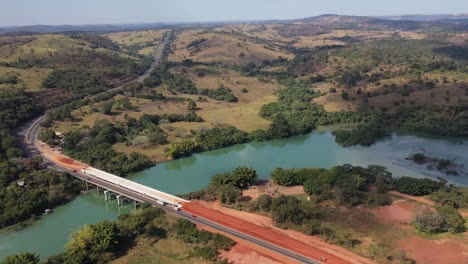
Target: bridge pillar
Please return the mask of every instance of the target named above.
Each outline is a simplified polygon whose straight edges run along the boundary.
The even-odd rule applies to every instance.
[[[86,189],[87,192],[89,190],[88,183],[89,182],[85,181]]]
[[[98,196],[100,192],[99,191],[99,186],[96,186],[97,190],[97,191]]]
[[[111,193],[112,195],[111,191],[107,190],[105,191],[104,192],[104,197],[106,201],[111,199]]]
[[[118,195],[116,196],[117,200],[119,206],[124,204],[124,196],[122,195]]]

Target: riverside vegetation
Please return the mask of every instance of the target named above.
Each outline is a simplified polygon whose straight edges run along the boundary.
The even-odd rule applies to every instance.
[[[108,263],[122,256],[133,247],[138,240],[150,240],[153,246],[168,240],[180,241],[185,248],[183,253],[177,256],[168,256],[175,261],[186,263],[203,260],[207,263],[228,263],[218,257],[220,250],[229,250],[236,242],[224,236],[197,229],[193,223],[183,219],[179,219],[166,215],[165,211],[144,204],[141,208],[131,214],[119,216],[118,221],[104,221],[90,225],[86,225],[71,234],[71,239],[65,246],[65,252],[48,258],[43,262],[48,264],[69,263]],[[33,253],[21,253],[5,258],[1,263],[5,264],[22,263],[39,263],[39,256]]]
[[[393,178],[391,174],[382,166],[370,166],[366,168],[348,165],[343,165],[327,169],[318,168],[284,169],[279,168],[272,171],[271,176],[272,181],[281,186],[303,186],[305,197],[301,195],[272,195],[262,194],[254,200],[249,196],[243,196],[242,191],[257,184],[255,169],[240,167],[231,172],[215,175],[207,188],[183,196],[188,199],[199,199],[211,201],[218,200],[226,207],[262,214],[271,217],[276,226],[286,229],[290,228],[301,232],[307,235],[317,235],[328,242],[352,249],[358,249],[362,242],[361,237],[369,236],[378,241],[380,236],[374,237],[376,230],[383,227],[367,216],[358,217],[351,212],[359,209],[361,214],[369,214],[359,208],[377,208],[391,204],[393,199],[389,192],[393,190],[406,194],[417,196],[429,195],[430,199],[437,203],[435,209],[426,207],[416,213],[412,225],[421,232],[432,235],[447,232],[455,234],[462,233],[466,230],[465,221],[457,210],[463,208],[468,208],[468,194],[466,189],[454,186],[448,186],[444,180],[435,181],[428,179],[419,179],[408,177]],[[398,254],[390,247],[378,254]],[[399,262],[411,261],[400,256]],[[389,255],[373,255],[374,259]],[[348,223],[351,216],[354,223]],[[363,230],[362,225],[367,226]]]

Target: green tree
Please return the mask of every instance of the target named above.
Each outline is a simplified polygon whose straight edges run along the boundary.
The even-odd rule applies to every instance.
[[[272,198],[268,195],[266,194],[262,194],[255,200],[255,204],[256,208],[257,208],[264,211],[269,211],[272,202]]]
[[[50,129],[44,128],[43,127],[40,131],[39,136],[38,134],[38,139],[50,145],[57,137],[54,131]]]
[[[432,211],[428,209],[424,209],[423,211],[416,214],[414,222],[416,226],[416,228],[423,232],[428,233],[438,233],[443,232],[447,230],[447,226],[446,222],[444,218],[440,213]]]
[[[118,238],[119,231],[115,222],[105,221],[92,225],[86,225],[81,229],[71,234],[72,238],[65,246],[68,254],[74,256],[74,258],[83,260],[83,262],[96,262],[101,258],[101,254],[114,251],[119,242],[119,236]]]
[[[465,220],[455,208],[451,206],[441,206],[437,208],[437,212],[443,216],[447,225],[447,230],[452,233],[460,233],[465,231],[466,230],[465,225]]]
[[[111,101],[107,101],[109,102],[106,102],[102,104],[100,109],[101,113],[105,114],[106,115],[110,115],[112,112],[113,102]]]
[[[196,105],[195,101],[191,100],[193,99],[188,99],[188,110],[195,110],[197,109],[197,105]]]
[[[402,177],[395,180],[394,187],[397,191],[410,195],[421,196],[430,194],[438,190],[440,187],[439,182],[425,178],[421,179],[409,177]]]
[[[235,202],[237,198],[241,196],[242,194],[242,190],[230,184],[219,186],[217,190],[218,198],[222,203],[231,204]]]
[[[3,264],[38,264],[39,262],[39,255],[32,253],[27,252],[25,253],[21,253],[14,255],[8,256],[0,263]]]
[[[193,153],[198,149],[197,145],[191,140],[184,140],[184,141],[177,143],[172,144],[166,151],[167,155],[173,158],[178,158],[191,155]]]

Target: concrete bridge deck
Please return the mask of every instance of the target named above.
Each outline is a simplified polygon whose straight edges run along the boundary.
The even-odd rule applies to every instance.
[[[89,177],[96,177],[100,179],[115,185],[132,191],[140,194],[147,197],[154,199],[156,203],[163,205],[168,204],[178,208],[182,208],[182,203],[188,203],[189,201],[175,196],[146,186],[126,179],[106,172],[92,167],[82,168],[81,172]]]

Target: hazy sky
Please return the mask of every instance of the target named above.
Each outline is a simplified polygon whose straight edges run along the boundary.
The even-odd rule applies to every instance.
[[[280,19],[299,18],[323,14],[374,15],[468,13],[468,0],[0,0],[0,26],[43,24],[57,25],[64,24],[93,24],[116,23],[165,22],[225,21],[232,20]]]

